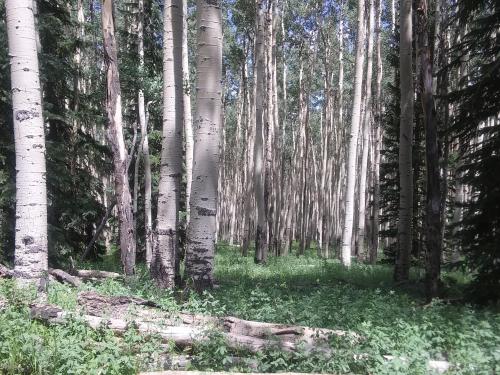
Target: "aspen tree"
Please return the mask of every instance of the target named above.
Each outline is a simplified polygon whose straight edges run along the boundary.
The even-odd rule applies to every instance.
[[[359,189],[359,213],[357,233],[357,255],[364,256],[367,244],[366,237],[366,201],[367,183],[368,157],[370,145],[370,136],[372,124],[372,82],[373,60],[373,45],[375,25],[375,0],[369,0],[369,22],[368,35],[367,58],[367,66],[366,81],[365,98],[366,108],[364,118],[363,131],[362,154]]]
[[[219,161],[219,142],[221,125],[222,33],[222,19],[221,4],[219,0],[197,0],[197,37],[198,43],[197,66],[198,78],[195,122],[194,149],[193,178],[190,205],[191,218],[189,223],[187,236],[186,273],[187,279],[191,280],[197,290],[202,290],[213,286],[213,273],[216,231],[216,223],[217,193]]]
[[[15,276],[23,283],[35,283],[40,291],[45,291],[46,287],[48,264],[47,223],[47,205],[45,143],[44,125],[42,114],[42,102],[37,51],[35,23],[32,0],[7,0],[5,4],[11,73],[11,84],[16,163],[16,212],[15,235]]]
[[[182,63],[183,83],[184,99],[183,97],[184,112],[183,116],[184,120],[185,161],[186,175],[186,199],[187,221],[189,224],[190,213],[190,209],[189,205],[191,193],[192,181],[193,159],[193,136],[191,94],[190,75],[188,53],[188,15],[187,4],[188,0],[182,0]]]
[[[128,178],[128,173],[127,169],[129,157],[125,145],[123,132],[122,115],[121,92],[118,67],[117,44],[115,34],[113,15],[113,0],[104,0],[102,7],[102,23],[104,39],[105,62],[107,83],[107,88],[106,107],[108,126],[108,139],[111,145],[113,156],[115,187],[115,191],[120,224],[120,240],[121,258],[124,271],[127,276],[132,276],[135,272],[136,248],[133,224],[132,201]]]
[[[155,232],[155,239],[151,269],[152,276],[160,287],[167,288],[173,288],[175,280],[175,264],[178,247],[178,237],[180,192],[182,173],[182,152],[183,116],[184,110],[183,101],[182,46],[182,0],[166,0],[164,8],[163,84],[163,129],[160,177],[158,192],[158,209]]]
[[[255,83],[256,95],[254,96],[255,104],[255,126],[254,163],[254,176],[255,196],[257,208],[257,220],[255,240],[255,263],[265,263],[267,256],[267,226],[265,200],[265,171],[263,159],[264,130],[263,126],[264,120],[264,83],[265,68],[264,63],[264,12],[263,8],[264,4],[264,0],[256,0],[257,20],[257,24],[255,48]]]
[[[357,162],[357,152],[361,115],[363,74],[364,58],[364,0],[358,0],[357,40],[356,45],[355,79],[354,84],[354,93],[349,140],[347,164],[347,188],[345,196],[345,208],[342,238],[341,258],[343,265],[349,267],[351,264],[351,247],[354,218],[354,204]]]
[[[264,199],[266,211],[267,241],[268,247],[272,249],[275,234],[273,230],[274,214],[275,207],[274,200],[275,193],[274,188],[275,181],[274,158],[273,148],[275,135],[274,122],[274,90],[272,77],[273,73],[273,15],[272,0],[268,0],[265,4],[264,21],[264,60],[265,64],[264,73],[264,90],[257,93],[265,97],[264,123],[265,157],[264,190]]]

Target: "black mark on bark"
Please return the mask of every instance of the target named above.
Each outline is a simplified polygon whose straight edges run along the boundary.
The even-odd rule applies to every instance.
[[[39,117],[39,113],[37,112],[25,110],[20,110],[15,113],[15,117],[17,121],[22,122],[30,119]]]
[[[25,246],[32,245],[34,242],[34,238],[30,236],[25,236],[22,240],[22,241]]]
[[[203,207],[197,206],[196,209],[199,216],[216,216],[216,211],[214,210],[208,209]]]

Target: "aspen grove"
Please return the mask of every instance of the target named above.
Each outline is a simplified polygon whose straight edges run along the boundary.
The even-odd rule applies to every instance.
[[[414,374],[428,373],[495,374],[500,370],[500,118],[500,2],[491,0],[0,0],[0,373],[135,373],[147,371],[197,370],[239,372]],[[25,346],[17,332],[25,332]]]

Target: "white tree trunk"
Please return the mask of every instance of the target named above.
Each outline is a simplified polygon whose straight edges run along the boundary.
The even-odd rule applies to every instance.
[[[254,173],[255,195],[257,210],[257,220],[255,240],[255,263],[262,263],[266,261],[267,247],[267,235],[265,197],[265,173],[263,157],[264,131],[263,127],[264,121],[264,82],[265,78],[264,49],[264,19],[263,0],[257,0],[256,4],[257,24],[255,48],[254,90],[255,110],[255,126],[254,163]]]
[[[15,276],[23,282],[35,282],[40,289],[44,289],[48,266],[47,247],[47,204],[46,181],[45,140],[37,49],[35,25],[32,0],[7,0],[5,4],[11,69],[11,83],[16,159],[16,220],[15,243]]]
[[[182,173],[182,144],[183,120],[182,57],[181,53],[182,39],[182,7],[181,0],[166,0],[164,8],[163,89],[163,133],[158,202],[158,209],[155,232],[155,239],[151,269],[151,273],[159,287],[170,288],[174,286],[175,272],[175,262],[178,245],[178,231],[180,192]]]
[[[345,196],[345,212],[342,239],[341,259],[343,264],[348,267],[351,265],[351,247],[354,217],[354,205],[357,161],[357,149],[361,116],[361,105],[363,76],[364,56],[364,0],[358,0],[358,17],[356,53],[355,74],[354,91],[351,124],[349,139],[349,146],[347,166],[347,188]]]
[[[222,16],[220,0],[197,0],[197,22],[198,38],[197,71],[198,73],[194,147],[193,179],[190,206],[191,216],[187,236],[186,275],[188,282],[192,282],[197,290],[202,290],[213,286],[213,274],[216,228],[217,188],[218,184],[219,152],[221,121],[222,35]]]
[[[190,213],[190,200],[192,185],[193,157],[193,137],[192,116],[190,76],[188,53],[188,30],[187,17],[188,19],[187,4],[188,0],[182,0],[183,6],[183,19],[182,42],[182,66],[183,76],[184,102],[184,127],[185,145],[186,185],[186,199],[187,223],[189,223]]]
[[[367,181],[368,159],[370,144],[370,136],[372,124],[372,82],[373,60],[373,39],[375,27],[375,13],[374,0],[369,0],[369,26],[368,35],[367,58],[366,89],[366,96],[365,98],[366,106],[364,118],[362,152],[361,168],[359,188],[359,212],[357,236],[357,255],[364,256],[367,244],[366,237],[366,201]]]

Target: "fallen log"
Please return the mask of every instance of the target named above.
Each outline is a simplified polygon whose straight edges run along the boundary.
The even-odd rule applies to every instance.
[[[73,286],[78,287],[82,285],[82,281],[78,277],[70,275],[70,274],[62,270],[49,268],[49,275],[53,276],[58,282],[69,284]]]
[[[113,272],[96,270],[79,270],[77,269],[73,271],[74,276],[76,276],[85,280],[100,281],[101,281],[105,279],[115,279],[120,278],[123,276],[121,274]]]
[[[204,333],[202,329],[196,327],[180,326],[172,326],[160,327],[157,325],[146,322],[138,321],[128,321],[123,319],[99,317],[85,314],[81,315],[65,311],[58,306],[47,304],[33,304],[30,309],[31,318],[53,324],[67,323],[72,319],[80,319],[90,327],[97,330],[98,329],[106,328],[111,330],[120,336],[129,329],[134,327],[141,335],[148,336],[154,335],[160,337],[163,341],[168,342],[172,341],[180,347],[192,346],[194,343],[203,339]]]
[[[122,296],[104,296],[94,292],[82,292],[77,296],[79,311],[75,313],[65,311],[57,306],[45,304],[31,305],[31,318],[54,324],[64,323],[72,319],[80,319],[93,329],[107,328],[121,336],[127,329],[134,328],[141,335],[159,337],[165,343],[172,342],[181,348],[192,347],[210,340],[210,333],[215,331],[223,337],[229,348],[237,350],[244,348],[251,353],[257,353],[269,348],[277,348],[287,352],[318,352],[330,356],[335,354],[328,341],[332,335],[358,341],[364,340],[360,335],[346,331],[315,328],[243,320],[235,317],[224,317],[220,318],[186,313],[174,314],[164,311],[153,302],[141,298]],[[451,366],[448,362],[429,360],[428,365],[429,371],[445,373]],[[385,355],[385,360],[390,361],[396,357]],[[181,372],[167,372],[163,374],[174,374]]]
[[[78,294],[78,303],[84,313],[96,316],[104,316],[122,320],[131,319],[138,325],[148,322],[151,330],[161,332],[161,326],[168,325],[182,327],[192,335],[190,328],[194,327],[200,328],[204,331],[208,329],[213,329],[224,336],[229,347],[236,349],[245,349],[254,353],[258,352],[270,347],[277,347],[285,351],[294,351],[303,350],[307,352],[316,351],[330,354],[329,341],[332,336],[339,336],[358,341],[362,338],[354,332],[270,323],[249,321],[233,317],[225,317],[219,318],[207,316],[183,313],[176,315],[171,315],[157,308],[158,307],[154,302],[141,299],[121,296],[115,297],[104,296],[93,292],[83,292]],[[197,339],[195,334],[193,341]]]
[[[180,347],[195,346],[208,340],[211,332],[216,332],[222,336],[230,348],[238,350],[245,349],[253,354],[272,347],[289,352],[297,351],[331,353],[328,340],[331,335],[348,336],[347,332],[323,329],[319,330],[305,327],[247,321],[232,317],[220,318],[188,314],[173,315],[158,308],[153,302],[137,298],[120,296],[116,297],[103,296],[93,292],[83,292],[78,294],[79,314],[68,312],[54,305],[32,305],[31,310],[32,317],[50,323],[63,323],[69,319],[78,317],[91,327],[95,329],[106,328],[113,330],[116,334],[122,334],[128,329],[134,327],[140,334],[149,336],[154,335],[166,342],[173,342]]]

